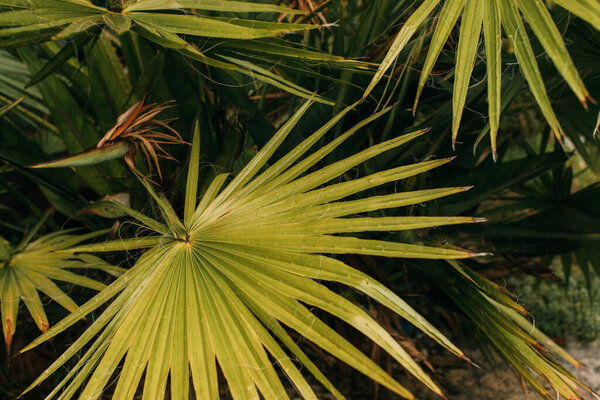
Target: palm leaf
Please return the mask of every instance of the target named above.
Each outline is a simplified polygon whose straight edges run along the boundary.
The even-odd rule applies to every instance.
[[[74,256],[59,251],[67,249],[79,243],[104,233],[102,231],[84,235],[57,232],[45,235],[34,241],[32,239],[46,218],[43,218],[34,226],[17,246],[13,247],[1,238],[3,250],[0,255],[0,295],[3,332],[8,354],[10,354],[10,346],[15,333],[19,301],[23,301],[40,330],[47,331],[49,323],[38,291],[43,293],[71,312],[78,308],[73,300],[52,281],[62,281],[100,291],[106,286],[98,281],[68,271],[72,268],[94,268],[117,274],[121,272],[120,268],[114,267],[98,258],[84,253]]]
[[[287,330],[296,332],[385,387],[406,398],[414,398],[412,394],[354,346],[317,317],[307,306],[317,307],[346,322],[380,346],[436,394],[442,391],[390,334],[357,305],[327,288],[321,281],[338,282],[367,295],[398,313],[453,353],[463,358],[462,352],[398,296],[367,275],[323,253],[353,253],[400,257],[451,259],[477,256],[468,250],[355,238],[340,233],[379,230],[415,229],[437,225],[478,222],[472,218],[342,218],[366,211],[413,204],[466,190],[455,188],[421,191],[347,201],[341,199],[396,180],[411,177],[445,164],[449,160],[436,160],[392,169],[360,179],[322,186],[359,164],[425,133],[421,132],[402,136],[315,171],[306,173],[358,129],[351,129],[330,145],[308,152],[342,117],[336,117],[271,166],[266,164],[312,103],[308,101],[222,190],[227,175],[218,175],[199,203],[196,198],[199,151],[197,126],[190,159],[184,217],[181,222],[168,202],[144,182],[163,214],[164,224],[134,211],[128,214],[160,235],[81,246],[68,251],[76,255],[79,251],[112,251],[134,247],[147,249],[130,270],[76,312],[36,339],[25,351],[64,331],[79,319],[113,298],[112,302],[79,339],[30,386],[38,385],[88,344],[88,349],[48,398],[62,391],[61,398],[70,398],[81,388],[83,398],[98,398],[117,367],[124,362],[113,397],[132,399],[145,370],[143,395],[162,399],[170,376],[171,398],[187,398],[190,376],[197,398],[218,398],[217,365],[222,371],[234,398],[289,398],[274,365],[278,365],[303,398],[316,399],[315,393],[296,365],[288,361],[291,353],[337,398],[344,398],[290,338]],[[377,118],[369,117],[360,127]]]

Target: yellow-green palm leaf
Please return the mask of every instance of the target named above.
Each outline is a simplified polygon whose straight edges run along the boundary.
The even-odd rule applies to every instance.
[[[401,28],[364,95],[368,95],[394,62],[419,27],[425,24],[428,18],[441,3],[436,24],[421,75],[414,105],[415,109],[425,84],[451,32],[460,18],[460,33],[456,58],[453,98],[453,118],[452,131],[453,145],[456,139],[482,31],[483,32],[487,72],[490,133],[492,148],[495,155],[501,105],[500,100],[502,30],[511,44],[522,72],[544,116],[557,138],[561,140],[564,132],[552,108],[523,20],[525,20],[558,70],[580,101],[585,105],[589,95],[568,52],[559,30],[555,24],[547,7],[543,0],[423,0]],[[600,3],[594,0],[562,0],[553,2],[580,17],[596,27],[600,28]]]
[[[183,218],[179,218],[164,196],[156,193],[147,181],[143,181],[162,213],[163,223],[120,204],[114,204],[157,235],[78,247],[70,251],[109,251],[138,248],[148,248],[132,268],[86,304],[34,341],[25,351],[60,333],[80,318],[112,299],[110,304],[79,339],[32,384],[33,388],[86,346],[85,352],[49,397],[97,399],[104,390],[117,367],[122,366],[112,399],[132,399],[143,377],[143,398],[162,399],[170,380],[170,399],[187,399],[191,383],[197,399],[218,399],[217,369],[222,370],[234,399],[289,399],[278,373],[279,367],[304,399],[317,399],[314,391],[295,363],[290,361],[293,356],[338,399],[344,398],[293,340],[287,330],[294,331],[375,381],[406,398],[414,398],[409,391],[315,315],[309,307],[320,308],[351,325],[381,347],[434,392],[441,393],[438,387],[391,335],[361,308],[320,282],[337,282],[361,292],[399,314],[456,355],[463,356],[459,349],[393,292],[363,273],[326,254],[352,253],[404,258],[457,259],[475,256],[467,250],[355,238],[344,234],[365,231],[394,231],[479,221],[468,217],[356,217],[361,213],[423,202],[467,190],[463,187],[425,190],[342,201],[347,197],[386,183],[423,173],[450,161],[443,159],[402,166],[354,180],[325,185],[361,163],[423,134],[420,130],[371,147],[345,159],[313,171],[313,167],[350,136],[388,110],[368,118],[323,147],[308,152],[352,107],[348,108],[276,162],[265,168],[266,164],[311,103],[307,102],[227,185],[227,174],[217,176],[198,203],[196,199],[199,162],[199,132],[196,128],[189,169]]]
[[[117,275],[123,270],[109,264],[95,256],[83,253],[76,255],[57,252],[68,248],[105,232],[96,232],[84,235],[76,235],[66,231],[47,234],[32,242],[32,238],[44,221],[43,218],[29,233],[20,244],[14,247],[0,237],[0,294],[2,325],[6,345],[9,350],[15,331],[20,300],[23,301],[40,330],[45,331],[49,328],[49,323],[41,300],[38,292],[41,292],[71,312],[77,308],[77,304],[52,281],[60,281],[85,287],[100,291],[105,288],[104,284],[95,280],[73,272],[68,269],[87,268],[96,268]]]

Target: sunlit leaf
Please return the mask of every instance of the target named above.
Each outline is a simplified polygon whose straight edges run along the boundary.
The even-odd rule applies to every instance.
[[[482,221],[467,217],[395,218],[341,217],[382,208],[413,204],[465,190],[461,187],[399,194],[388,200],[385,196],[335,203],[347,196],[394,181],[417,175],[449,162],[446,158],[399,167],[354,180],[321,186],[359,164],[422,135],[423,131],[393,139],[302,176],[303,172],[322,159],[359,128],[349,130],[334,144],[308,151],[341,119],[337,116],[269,167],[271,157],[313,102],[308,101],[222,190],[227,175],[218,175],[198,204],[196,200],[199,137],[196,125],[188,175],[184,224],[164,197],[143,181],[163,213],[164,224],[122,205],[118,206],[141,224],[161,235],[80,246],[69,250],[75,254],[81,251],[110,251],[148,247],[133,267],[105,290],[29,345],[25,351],[60,333],[88,313],[112,298],[112,302],[68,351],[31,385],[39,384],[87,344],[91,345],[54,392],[70,399],[78,388],[86,398],[97,398],[120,363],[124,361],[116,391],[119,397],[132,398],[144,373],[143,393],[163,399],[169,378],[171,396],[180,397],[189,390],[190,372],[196,397],[217,398],[216,365],[224,374],[233,398],[262,397],[268,399],[289,398],[271,358],[275,358],[283,372],[305,399],[317,398],[298,366],[288,361],[289,353],[296,355],[302,364],[339,399],[340,395],[318,369],[286,335],[289,328],[392,391],[409,400],[413,395],[349,342],[318,318],[306,305],[319,308],[346,322],[376,343],[436,394],[442,391],[390,334],[362,309],[318,281],[337,282],[357,290],[392,309],[456,355],[464,357],[461,351],[406,303],[372,278],[323,253],[351,253],[387,256],[445,259],[474,257],[469,250],[356,238],[338,234],[374,230],[397,230]],[[360,126],[377,119],[369,116]]]

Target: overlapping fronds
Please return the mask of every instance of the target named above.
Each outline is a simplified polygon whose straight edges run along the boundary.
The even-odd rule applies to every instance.
[[[581,102],[585,105],[590,96],[580,77],[557,27],[544,1],[538,0],[445,0],[436,17],[436,24],[421,75],[414,105],[415,109],[422,90],[450,34],[460,17],[460,35],[456,52],[456,63],[454,75],[452,137],[454,145],[456,140],[482,32],[483,32],[487,73],[490,133],[492,149],[495,153],[501,106],[502,42],[502,31],[511,44],[522,72],[544,116],[557,138],[561,140],[564,132],[552,108],[523,20],[524,18],[553,63]],[[416,31],[423,26],[442,0],[423,0],[401,28],[364,95],[368,95],[398,57]],[[562,0],[553,2],[600,29],[600,3],[594,0]]]
[[[81,253],[76,255],[59,252],[106,232],[96,232],[80,235],[67,231],[50,233],[31,242],[44,220],[40,219],[17,246],[13,246],[4,239],[0,237],[0,294],[2,325],[5,342],[10,355],[10,348],[15,331],[20,300],[23,301],[40,330],[47,331],[49,323],[38,291],[43,293],[71,312],[77,309],[77,304],[52,281],[66,282],[100,291],[105,288],[105,284],[68,270],[79,268],[96,268],[119,276],[122,269],[111,265],[99,258],[90,254]]]
[[[487,210],[486,215],[492,220],[498,220],[498,225],[489,235],[494,238],[497,248],[506,248],[511,251],[535,248],[543,249],[548,254],[560,254],[563,268],[565,284],[568,285],[574,263],[581,271],[591,296],[595,288],[592,284],[593,273],[600,275],[600,211],[596,205],[600,196],[600,184],[592,184],[578,191],[572,168],[556,167],[537,181],[525,185],[522,193],[517,192],[514,196],[501,202],[496,201],[499,205],[497,210]],[[511,207],[513,211],[507,214],[505,207]]]
[[[32,84],[46,77],[69,59],[77,47],[82,47],[95,38],[105,26],[120,34],[132,31],[161,46],[178,52],[185,56],[213,67],[234,71],[275,86],[290,93],[304,97],[311,97],[311,92],[275,73],[259,63],[244,60],[244,55],[235,56],[235,49],[222,54],[206,54],[193,41],[194,37],[203,40],[218,40],[224,44],[231,42],[243,50],[261,57],[290,57],[298,59],[308,59],[332,65],[344,65],[344,58],[283,44],[279,50],[276,45],[262,46],[254,40],[280,37],[286,33],[307,31],[319,26],[305,23],[293,23],[215,16],[214,12],[221,13],[242,13],[246,14],[271,13],[274,17],[279,13],[292,14],[305,13],[303,11],[272,4],[265,4],[246,1],[218,0],[205,1],[195,0],[149,0],[108,2],[109,8],[100,7],[87,0],[1,0],[0,6],[0,31],[0,47],[12,47],[55,40],[72,39],[32,80]],[[348,67],[352,68],[363,64],[348,60]],[[317,101],[332,103],[328,100],[317,97]]]
[[[133,267],[103,291],[29,345],[23,352],[61,333],[80,318],[113,299],[110,304],[78,340],[30,386],[38,385],[75,355],[83,351],[75,366],[47,398],[69,399],[79,393],[80,398],[95,399],[101,395],[118,366],[120,375],[112,396],[117,399],[132,399],[143,376],[143,397],[164,398],[168,380],[172,399],[187,399],[192,379],[195,398],[218,399],[217,369],[222,370],[234,399],[289,399],[277,371],[278,366],[303,398],[316,399],[315,393],[296,363],[290,361],[292,356],[338,399],[344,398],[290,336],[290,329],[404,398],[415,398],[409,391],[315,315],[309,307],[319,308],[349,324],[381,347],[436,394],[442,391],[390,334],[359,306],[329,289],[325,282],[334,282],[356,289],[397,313],[452,352],[462,357],[462,352],[397,295],[367,275],[326,254],[356,253],[391,257],[434,259],[461,259],[478,255],[464,249],[363,239],[346,235],[353,232],[376,231],[395,231],[480,221],[469,217],[351,217],[371,211],[416,204],[467,190],[459,187],[414,191],[342,201],[347,197],[383,184],[414,176],[447,163],[449,159],[433,160],[398,167],[358,179],[325,185],[359,164],[422,135],[424,131],[410,133],[368,148],[348,158],[314,170],[315,166],[356,131],[389,110],[369,117],[324,146],[308,152],[352,107],[346,109],[276,162],[266,167],[270,158],[311,104],[307,102],[227,185],[228,174],[218,175],[197,203],[199,159],[199,129],[196,125],[189,167],[183,219],[178,216],[166,198],[142,180],[161,210],[163,221],[155,220],[122,204],[113,204],[157,234],[73,248],[71,253],[147,248]]]

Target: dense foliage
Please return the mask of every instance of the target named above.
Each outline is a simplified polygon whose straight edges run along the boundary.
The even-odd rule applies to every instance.
[[[428,359],[418,351],[425,336],[466,363],[471,361],[453,342],[470,342],[498,355],[544,398],[558,393],[568,400],[594,394],[558,361],[581,365],[535,326],[533,317],[504,286],[531,274],[557,293],[555,266],[566,288],[572,273],[592,300],[600,268],[599,154],[600,86],[600,4],[595,0],[304,0],[282,1],[186,0],[0,0],[0,299],[7,363],[0,368],[0,396],[31,398],[198,399],[354,398],[352,383],[339,377],[334,367],[344,363],[361,373],[354,384],[373,381],[390,390],[384,395],[414,398],[402,376],[382,367],[380,350],[434,393],[444,393],[428,372]]]

